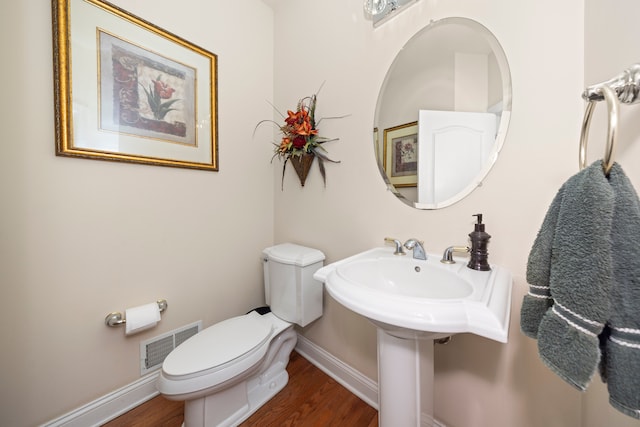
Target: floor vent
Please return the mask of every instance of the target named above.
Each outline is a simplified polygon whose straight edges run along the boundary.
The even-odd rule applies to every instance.
[[[199,332],[202,328],[202,321],[198,321],[181,328],[174,330],[148,340],[141,342],[140,347],[140,358],[141,376],[160,368],[164,360],[172,350],[192,336]]]

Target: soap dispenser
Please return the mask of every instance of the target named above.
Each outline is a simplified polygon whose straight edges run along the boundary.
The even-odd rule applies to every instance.
[[[477,217],[477,221],[474,227],[474,231],[469,234],[470,242],[471,240],[470,260],[467,266],[472,269],[482,271],[492,270],[488,262],[488,244],[491,237],[485,230],[485,224],[482,223],[483,214],[476,214],[472,216]]]

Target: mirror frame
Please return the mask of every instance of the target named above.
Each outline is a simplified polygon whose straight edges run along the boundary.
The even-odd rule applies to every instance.
[[[444,208],[460,201],[470,194],[481,185],[495,163],[504,144],[510,120],[512,104],[512,86],[510,69],[506,55],[496,36],[486,27],[477,21],[470,18],[458,17],[447,17],[431,22],[415,34],[405,43],[392,62],[380,88],[374,118],[374,126],[373,145],[379,170],[389,190],[400,200],[411,207],[430,210]],[[487,160],[473,180],[461,191],[449,199],[428,205],[413,201],[404,196],[391,182],[384,169],[383,162],[379,155],[378,146],[378,139],[383,130],[376,127],[379,122],[379,116],[383,100],[382,96],[392,73],[396,67],[400,53],[417,38],[422,36],[435,28],[449,24],[464,25],[476,31],[478,35],[484,37],[495,56],[502,83],[502,110],[495,140]]]

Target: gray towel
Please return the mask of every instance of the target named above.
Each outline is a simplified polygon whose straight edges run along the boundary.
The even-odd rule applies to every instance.
[[[611,311],[606,335],[603,340],[603,359],[601,369],[603,380],[607,381],[611,405],[625,414],[640,419],[640,201],[632,185],[618,164],[614,164],[610,172],[609,180],[615,194],[614,212],[611,235],[612,239],[613,284],[611,292]]]
[[[553,200],[537,235],[529,255],[527,266],[526,277],[530,287],[529,292],[523,299],[521,310],[521,329],[524,334],[532,338],[537,339],[539,325],[545,313],[553,304],[549,286],[551,265],[551,251],[558,215],[567,182],[560,189]],[[575,179],[575,176],[570,179]]]
[[[609,316],[609,295],[611,287],[611,245],[610,240],[613,212],[613,191],[602,170],[602,163],[598,161],[576,174],[561,188],[546,217],[530,255],[527,277],[533,286],[523,302],[521,325],[523,332],[535,337],[535,325],[540,314],[544,311],[537,330],[538,346],[541,359],[557,374],[570,384],[582,391],[586,388],[598,366],[600,355],[598,334],[602,331]],[[544,289],[547,273],[549,290]]]

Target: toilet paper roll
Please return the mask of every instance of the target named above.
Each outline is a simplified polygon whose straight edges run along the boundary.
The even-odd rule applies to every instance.
[[[127,309],[125,313],[126,324],[126,335],[134,334],[145,330],[154,327],[160,319],[160,310],[158,305],[156,302],[147,304]]]

